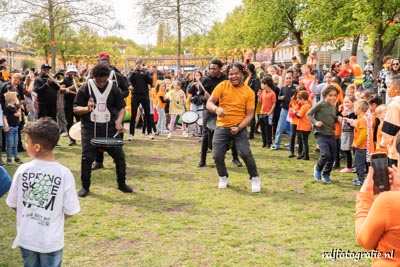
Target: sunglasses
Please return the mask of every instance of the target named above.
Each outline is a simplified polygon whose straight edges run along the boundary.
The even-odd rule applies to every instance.
[[[398,63],[392,63],[392,66],[398,66],[400,64]]]

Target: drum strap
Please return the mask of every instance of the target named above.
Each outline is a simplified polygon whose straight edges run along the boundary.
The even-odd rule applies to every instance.
[[[110,74],[108,79],[111,81],[116,83],[117,87],[119,87],[118,85],[118,81],[114,70],[112,70],[111,69]]]
[[[111,81],[109,81],[105,90],[102,94],[99,90],[92,79],[89,79],[88,84],[91,90],[94,94],[96,98],[96,105],[94,110],[92,111],[91,116],[91,121],[101,123],[105,123],[110,121],[110,113],[108,109],[107,108],[107,99],[111,91],[113,84]]]

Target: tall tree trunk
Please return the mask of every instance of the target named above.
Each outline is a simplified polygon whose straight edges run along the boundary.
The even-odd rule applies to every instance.
[[[376,36],[374,41],[373,48],[373,53],[374,57],[373,61],[374,65],[374,74],[376,78],[377,73],[382,69],[383,65],[383,59],[386,55],[390,55],[391,52],[396,42],[396,38],[392,38],[385,46],[382,39],[384,32],[382,25],[379,25],[375,36]]]
[[[351,56],[357,56],[358,44],[359,44],[360,36],[361,35],[358,35],[354,37],[353,38],[351,52]]]
[[[179,69],[181,64],[180,65],[181,57],[181,22],[180,5],[180,0],[177,0],[177,17],[178,35],[178,42],[177,59],[177,69]]]
[[[50,64],[52,67],[53,73],[56,72],[56,62],[55,37],[55,30],[54,19],[55,19],[54,15],[53,2],[52,0],[48,0],[49,10],[48,8],[49,14],[49,20],[50,40],[50,44],[51,60],[51,64]]]
[[[275,47],[275,43],[273,42],[271,46],[271,52],[272,50],[271,57],[271,63],[272,65],[275,64],[275,55],[276,51]]]
[[[297,42],[297,45],[299,53],[301,64],[306,64],[307,59],[308,55],[309,54],[304,51],[304,43],[302,39],[302,31],[296,31],[298,32],[293,32],[293,34]]]

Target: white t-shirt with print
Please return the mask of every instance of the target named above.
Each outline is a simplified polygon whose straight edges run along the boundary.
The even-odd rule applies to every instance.
[[[57,162],[44,161],[35,159],[30,162],[20,165],[13,178],[12,184],[6,202],[11,208],[16,208],[17,217],[17,235],[13,244],[13,248],[19,246],[29,250],[41,253],[47,253],[59,250],[64,247],[64,215],[74,215],[80,211],[80,207],[76,191],[74,177],[70,170]]]

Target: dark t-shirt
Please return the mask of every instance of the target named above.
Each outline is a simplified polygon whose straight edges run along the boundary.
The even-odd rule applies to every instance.
[[[60,89],[58,85],[53,82],[49,85],[47,85],[46,81],[48,80],[42,76],[39,77],[34,80],[34,87],[33,91],[37,93],[37,97],[39,104],[41,104],[56,105],[57,97],[58,90]]]
[[[222,72],[221,75],[219,77],[205,76],[201,81],[206,91],[211,95],[215,87],[221,82],[228,79],[227,78]]]
[[[115,122],[118,117],[119,111],[125,107],[125,103],[120,90],[114,83],[107,99],[107,108],[110,113],[111,117],[108,123],[108,137],[112,137],[116,132],[115,126]],[[89,100],[89,96],[88,83],[82,85],[77,94],[74,101],[74,107],[79,106],[86,107]],[[90,116],[91,113],[85,113],[87,114],[81,115],[82,131],[83,134],[94,135],[94,122],[91,121]],[[96,137],[105,137],[106,131],[106,123],[96,123]],[[100,93],[104,92],[107,86],[107,85],[103,88],[99,88]],[[94,101],[96,104],[96,98],[93,94]]]
[[[137,71],[139,72],[133,72],[129,77],[129,81],[130,83],[133,87],[132,97],[135,95],[148,96],[149,94],[149,86],[151,86],[153,82],[152,79],[147,72],[141,71]]]
[[[19,117],[14,116],[15,113],[18,112],[19,106],[18,104],[12,105],[5,104],[3,111],[4,116],[6,116],[9,127],[16,127],[20,125]]]
[[[289,109],[289,107],[290,101],[292,97],[296,91],[296,87],[293,85],[291,86],[285,86],[281,88],[280,92],[280,96],[284,96],[284,100],[281,101],[281,107],[287,110]]]

